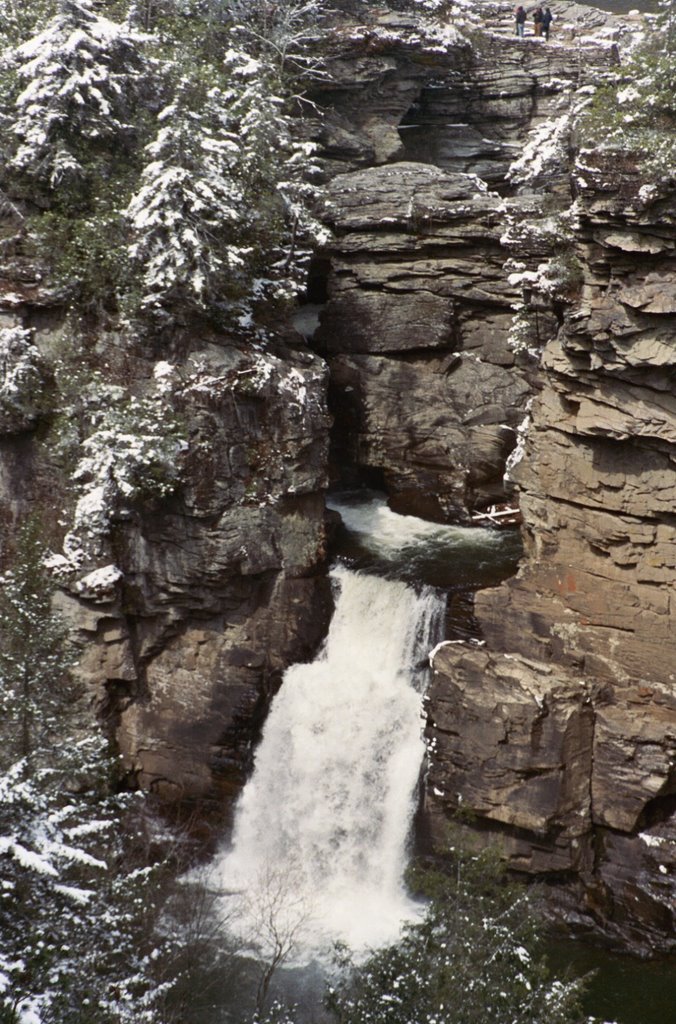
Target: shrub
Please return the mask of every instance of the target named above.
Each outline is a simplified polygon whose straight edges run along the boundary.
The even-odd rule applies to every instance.
[[[634,51],[625,65],[596,91],[579,115],[577,126],[584,147],[591,149],[598,147],[635,153],[646,174],[666,180],[676,174],[676,67],[676,11],[673,0],[662,0],[660,11],[645,39]]]
[[[329,1004],[339,1024],[476,1024],[541,1024],[571,1024],[582,1020],[579,1008],[581,983],[552,980],[540,951],[535,909],[531,896],[521,889],[506,884],[493,853],[476,855],[459,854],[451,874],[427,873],[416,877],[419,892],[429,900],[422,922],[408,926],[399,942],[371,954],[365,962],[356,965],[347,958],[343,978],[330,992]]]
[[[32,428],[47,406],[48,378],[47,369],[38,349],[32,342],[32,331],[18,327],[0,329],[0,433],[16,433]]]

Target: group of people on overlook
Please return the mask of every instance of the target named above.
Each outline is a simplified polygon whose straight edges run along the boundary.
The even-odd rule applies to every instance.
[[[540,6],[535,9],[533,14],[534,36],[544,36],[545,40],[549,40],[550,27],[553,20],[553,16],[549,8],[544,8]],[[527,12],[523,6],[519,5],[516,9],[516,34],[520,37],[524,36],[525,25],[527,18]]]

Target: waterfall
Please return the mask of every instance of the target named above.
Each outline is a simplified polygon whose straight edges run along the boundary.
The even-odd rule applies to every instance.
[[[257,754],[253,775],[245,787],[237,809],[231,848],[217,859],[214,869],[220,887],[232,894],[226,901],[227,913],[237,912],[240,930],[260,928],[255,918],[279,914],[276,926],[291,935],[307,961],[339,939],[357,951],[395,939],[403,921],[416,913],[403,887],[407,839],[415,806],[417,785],[423,754],[421,706],[428,652],[438,638],[444,600],[430,587],[419,593],[404,583],[357,573],[340,566],[331,571],[337,594],[334,614],[325,645],[313,663],[291,666],[271,707]]]

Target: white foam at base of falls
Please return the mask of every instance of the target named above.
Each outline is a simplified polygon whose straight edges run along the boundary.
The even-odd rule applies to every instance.
[[[423,755],[421,704],[426,653],[438,638],[444,599],[428,588],[420,594],[406,584],[356,573],[339,566],[331,572],[338,589],[335,610],[325,646],[313,663],[290,667],[268,715],[251,777],[238,804],[231,848],[216,860],[210,877],[232,895],[224,900],[224,914],[236,913],[234,928],[241,934],[252,934],[276,913],[278,929],[294,936],[298,960],[310,960],[339,940],[357,951],[396,939],[403,921],[417,914],[403,887],[409,831],[415,807],[417,785]]]

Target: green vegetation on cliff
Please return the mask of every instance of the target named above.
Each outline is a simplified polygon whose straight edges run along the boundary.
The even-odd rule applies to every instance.
[[[316,196],[314,144],[307,141],[305,88],[322,71],[314,40],[327,11],[323,0],[292,0],[272,7],[261,0],[165,0],[155,4],[127,0],[46,0],[25,10],[14,0],[0,0],[5,45],[0,56],[0,197],[6,224],[3,252],[13,275],[18,263],[32,267],[39,299],[65,319],[59,342],[48,353],[38,351],[32,327],[4,328],[0,338],[0,357],[6,375],[0,386],[0,417],[8,434],[39,428],[43,451],[58,460],[73,482],[74,528],[58,567],[63,574],[81,569],[84,556],[97,552],[114,515],[173,492],[180,478],[186,438],[179,415],[178,381],[171,364],[157,362],[157,376],[148,380],[148,362],[183,331],[226,332],[250,343],[265,342],[271,324],[300,287],[309,248],[323,232],[312,211]],[[113,358],[94,339],[103,331],[115,337]]]
[[[417,888],[428,901],[422,921],[408,926],[399,942],[375,952],[362,963],[352,965],[330,990],[328,1003],[339,1024],[478,1024],[491,1020],[495,1024],[571,1024],[582,1019],[579,1006],[581,984],[552,979],[539,950],[538,930],[532,897],[526,891],[506,884],[499,863],[491,851],[473,855],[454,847],[455,862],[448,865],[448,873],[429,872],[417,875]]]
[[[593,149],[598,146],[635,156],[644,167],[647,175],[657,182],[672,179],[676,172],[676,0],[660,0],[658,14],[646,21],[646,30],[638,39],[628,57],[608,80],[596,89],[579,119],[579,128],[583,145]]]
[[[133,799],[116,796],[112,789],[116,763],[93,723],[87,696],[70,675],[77,651],[69,639],[67,625],[52,609],[52,589],[44,566],[39,524],[30,523],[21,530],[12,570],[2,576],[0,598],[0,859],[0,1020],[5,1024],[34,1021],[57,1024],[117,1024],[157,1020],[153,1008],[162,995],[162,986],[153,969],[153,951],[169,952],[168,942],[149,934],[148,923],[157,905],[161,870],[139,854]]]
[[[251,315],[257,301],[294,294],[299,250],[321,230],[311,214],[314,146],[302,140],[302,84],[318,72],[318,61],[303,52],[308,36],[324,14],[321,0],[295,1],[272,8],[260,0],[247,4],[246,16],[236,3],[171,0],[161,4],[93,4],[88,0],[59,0],[44,4],[38,20],[23,15],[7,0],[3,6],[10,44],[3,53],[1,108],[4,134],[0,179],[10,201],[27,203],[28,244],[35,245],[78,309],[97,307],[133,320],[159,320],[192,309],[226,324]]]

